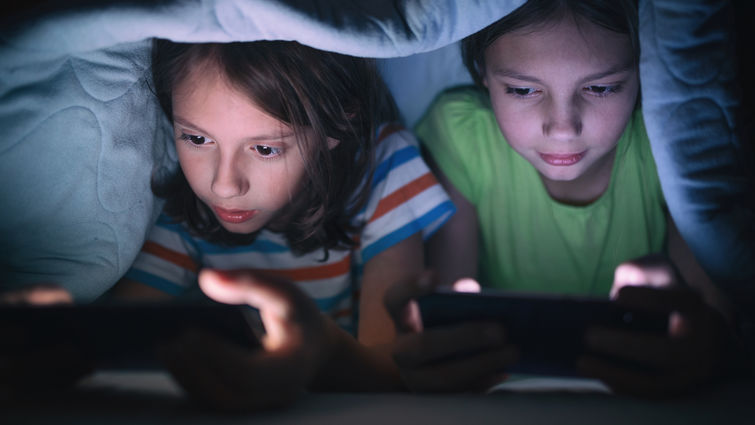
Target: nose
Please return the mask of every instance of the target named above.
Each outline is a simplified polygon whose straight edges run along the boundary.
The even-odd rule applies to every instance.
[[[567,98],[565,99],[552,99],[546,106],[545,114],[542,125],[542,130],[544,135],[554,139],[565,140],[569,140],[577,136],[581,135],[583,127],[580,101],[576,98]]]
[[[244,156],[231,153],[225,154],[221,152],[216,165],[211,188],[214,194],[222,198],[230,198],[242,196],[248,192],[249,188],[249,180],[246,174],[243,165]]]

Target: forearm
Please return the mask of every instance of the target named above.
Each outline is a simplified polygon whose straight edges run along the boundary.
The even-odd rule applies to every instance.
[[[456,212],[447,223],[440,228],[428,241],[426,247],[427,265],[436,272],[438,281],[443,285],[450,285],[462,278],[478,279],[478,221],[476,207],[464,197],[443,174],[439,172],[438,177],[456,207]]]
[[[399,391],[404,389],[396,366],[392,359],[391,352],[391,346],[387,344],[368,347],[360,343],[353,337],[341,329],[333,321],[328,321],[331,348],[329,356],[325,358],[309,388],[314,391],[343,391],[370,392]]]

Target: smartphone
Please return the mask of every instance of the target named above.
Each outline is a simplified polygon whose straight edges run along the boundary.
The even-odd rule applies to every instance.
[[[668,328],[668,315],[649,311],[628,309],[606,299],[580,297],[514,293],[490,290],[477,293],[465,293],[440,290],[417,299],[424,327],[429,328],[468,321],[485,320],[499,321],[505,326],[509,341],[518,346],[521,354],[519,362],[510,368],[509,372],[559,376],[577,376],[576,363],[579,356],[587,352],[584,342],[584,333],[589,326],[596,325],[627,330],[665,334]],[[638,365],[625,365],[631,367]]]
[[[205,330],[247,349],[254,349],[260,346],[258,316],[250,307],[218,304],[136,303],[40,306],[0,306],[0,329],[12,329],[15,336],[21,335],[13,341],[0,341],[0,352],[17,355],[63,344],[72,345],[96,367],[122,369],[154,369],[160,367],[155,355],[155,350],[160,343],[168,341],[189,329]]]

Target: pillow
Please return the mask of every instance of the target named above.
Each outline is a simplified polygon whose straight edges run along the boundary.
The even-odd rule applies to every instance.
[[[174,163],[176,157],[170,154],[171,131],[158,105],[151,98],[148,86],[149,41],[140,41],[11,66],[4,61],[0,91],[0,122],[6,133],[0,142],[0,179],[6,183],[0,191],[0,239],[2,246],[0,283],[7,285],[35,282],[57,282],[64,285],[79,299],[90,300],[101,294],[129,267],[160,207],[150,192],[150,175]]]

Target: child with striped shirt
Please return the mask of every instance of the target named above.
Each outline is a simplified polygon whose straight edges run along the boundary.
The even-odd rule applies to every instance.
[[[268,333],[262,354],[245,353],[207,335],[182,343],[183,350],[173,350],[168,363],[175,376],[192,393],[223,407],[263,407],[286,400],[270,389],[265,403],[238,375],[247,371],[258,381],[261,370],[248,360],[264,354],[299,353],[278,365],[296,381],[288,386],[280,375],[269,378],[289,392],[302,388],[385,389],[398,387],[398,375],[386,349],[395,332],[382,302],[384,289],[394,283],[410,280],[423,270],[423,241],[453,213],[454,207],[421,158],[412,134],[391,123],[396,117],[395,106],[370,61],[306,47],[295,42],[269,41],[222,44],[179,44],[157,39],[153,47],[154,90],[173,125],[176,150],[180,165],[171,178],[153,185],[155,193],[166,200],[165,207],[130,271],[112,290],[113,296],[132,299],[165,299],[189,296],[199,288],[218,301],[252,304],[259,308]],[[272,296],[277,307],[266,309],[266,298]],[[232,391],[209,391],[221,387]]]

